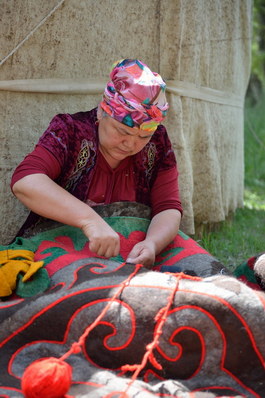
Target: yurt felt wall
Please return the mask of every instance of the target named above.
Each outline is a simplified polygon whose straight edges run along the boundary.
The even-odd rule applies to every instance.
[[[251,1],[231,0],[213,0],[161,2],[161,15],[162,21],[160,37],[160,71],[162,75],[171,78],[169,86],[171,106],[168,121],[169,130],[178,160],[180,175],[180,183],[185,212],[183,223],[184,228],[191,233],[195,219],[197,226],[224,220],[227,215],[243,205],[244,160],[243,155],[243,113],[244,99],[250,72],[251,58],[250,54],[251,42]],[[169,35],[169,31],[174,26]]]
[[[251,0],[136,0],[132,2],[128,0],[50,0],[43,2],[39,0],[10,0],[1,2],[0,45],[1,56],[0,69],[0,143],[1,147],[0,170],[0,198],[1,204],[0,243],[8,243],[25,218],[27,211],[13,196],[9,187],[10,178],[15,167],[33,147],[53,116],[58,113],[87,110],[97,105],[112,63],[121,58],[139,58],[164,77],[168,85],[168,99],[171,106],[166,124],[176,153],[180,175],[180,188],[184,211],[182,229],[187,233],[194,233],[194,223],[216,222],[224,219],[229,212],[242,205],[243,189],[243,104],[250,68],[251,20]]]

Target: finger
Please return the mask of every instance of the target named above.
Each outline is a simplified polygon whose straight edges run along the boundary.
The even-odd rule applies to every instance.
[[[90,240],[89,243],[89,247],[90,251],[92,251],[94,253],[99,254],[98,252],[100,248],[100,246],[99,241],[95,240]]]
[[[114,257],[118,255],[120,250],[120,241],[118,236],[118,239],[112,239],[109,241],[103,240],[99,246],[97,250],[97,254],[101,256],[103,256],[107,258]]]
[[[117,237],[109,244],[108,249],[106,252],[106,257],[113,257],[118,255],[120,251],[120,238],[118,234]]]
[[[135,257],[127,257],[126,261],[127,263],[138,264],[142,264],[144,259],[143,256],[139,256]]]
[[[119,241],[118,243],[113,246],[113,245],[108,247],[106,250],[104,255],[106,258],[115,257],[119,254],[120,248]]]
[[[99,256],[104,256],[104,258],[107,251],[109,246],[105,244],[107,243],[100,240],[96,239],[96,240],[91,242],[89,245],[90,250],[95,253]]]
[[[147,268],[151,269],[153,266],[154,262],[152,257],[146,252],[142,252],[137,256],[134,257],[128,256],[126,262],[136,264],[141,264],[145,266]]]
[[[117,243],[113,254],[111,255],[114,256],[118,256],[120,252],[120,241],[117,242],[119,243]]]
[[[126,261],[127,263],[136,264],[140,264],[145,265],[146,261],[147,260],[145,256],[140,256],[142,255],[135,257],[127,257]]]
[[[141,255],[141,251],[142,249],[138,246],[134,246],[132,250],[130,252],[127,257],[127,260],[125,261],[135,263],[136,259]]]

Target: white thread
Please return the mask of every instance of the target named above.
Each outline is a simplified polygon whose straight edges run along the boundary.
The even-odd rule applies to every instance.
[[[0,65],[1,66],[25,43],[45,21],[62,5],[65,0],[61,0],[43,19],[35,26],[35,27],[19,44],[5,57],[1,60]]]

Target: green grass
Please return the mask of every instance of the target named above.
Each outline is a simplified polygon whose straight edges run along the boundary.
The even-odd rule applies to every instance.
[[[224,264],[233,268],[246,260],[250,257],[265,251],[265,94],[255,106],[246,105],[245,112],[245,179],[244,208],[236,211],[234,215],[227,220],[219,224],[213,232],[208,232],[204,231],[201,238],[195,236],[195,239],[207,250],[216,257]]]

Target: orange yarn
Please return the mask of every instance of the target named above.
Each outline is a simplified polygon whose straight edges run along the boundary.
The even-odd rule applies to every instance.
[[[22,390],[26,398],[63,398],[71,386],[72,370],[71,366],[67,363],[57,358],[53,358],[51,357],[37,360],[27,367],[22,378]]]
[[[26,398],[67,398],[66,394],[71,387],[72,369],[70,365],[63,360],[71,355],[71,354],[80,352],[86,338],[92,330],[104,316],[109,309],[111,305],[122,292],[124,288],[128,285],[130,281],[143,266],[141,264],[137,264],[134,271],[129,276],[126,280],[121,283],[119,288],[106,306],[92,324],[87,327],[77,342],[73,343],[69,351],[64,354],[61,358],[50,357],[37,360],[27,367],[22,377],[22,390]]]
[[[121,368],[124,373],[128,371],[134,372],[125,390],[119,398],[125,398],[128,391],[134,382],[137,378],[139,374],[144,368],[149,360],[155,368],[161,370],[162,366],[158,362],[155,357],[153,352],[157,345],[160,337],[162,333],[162,329],[164,325],[168,315],[168,313],[174,301],[175,296],[178,290],[180,281],[181,279],[200,280],[202,279],[200,278],[184,274],[182,271],[181,273],[173,274],[177,279],[176,284],[172,292],[168,298],[168,302],[166,306],[160,309],[156,315],[155,320],[157,323],[157,328],[155,332],[153,341],[146,346],[146,351],[144,355],[140,364],[130,365],[125,365]]]
[[[22,390],[26,398],[67,398],[66,394],[71,387],[72,369],[70,365],[63,361],[72,354],[80,352],[87,336],[90,332],[104,316],[109,309],[111,305],[143,265],[137,264],[134,270],[125,281],[120,284],[119,288],[106,306],[93,323],[88,326],[77,342],[73,343],[70,349],[60,358],[48,358],[40,359],[34,362],[26,369],[22,378]],[[163,369],[155,357],[153,352],[157,345],[170,309],[174,301],[174,297],[178,290],[180,280],[184,279],[201,280],[201,278],[189,276],[183,273],[179,273],[174,275],[177,279],[176,284],[169,297],[167,305],[159,310],[155,318],[157,325],[153,341],[146,346],[146,352],[140,364],[130,365],[124,365],[121,369],[123,373],[130,371],[134,372],[129,383],[127,384],[127,388],[122,392],[116,390],[115,395],[119,392],[121,398],[128,398],[127,392],[135,381],[140,373],[144,368],[149,360],[156,369]],[[103,398],[108,398],[113,397],[113,392]]]

